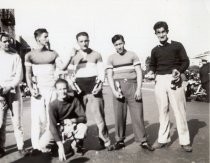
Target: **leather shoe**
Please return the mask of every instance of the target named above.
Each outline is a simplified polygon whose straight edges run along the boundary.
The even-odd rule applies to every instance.
[[[148,150],[149,151],[154,151],[155,149],[147,142],[142,142],[142,144],[140,146],[143,148]]]
[[[182,149],[186,152],[192,152],[192,146],[190,145],[181,145]]]
[[[28,151],[24,149],[20,149],[19,151],[18,149],[18,152],[21,157],[25,157],[30,155],[29,151]]]
[[[4,149],[0,149],[0,158],[2,158],[6,153]]]
[[[158,149],[163,148],[167,146],[167,143],[160,143],[156,142],[153,146],[154,149]]]
[[[124,141],[119,141],[117,142],[111,146],[110,147],[110,151],[113,150],[117,150],[125,148],[125,144]]]

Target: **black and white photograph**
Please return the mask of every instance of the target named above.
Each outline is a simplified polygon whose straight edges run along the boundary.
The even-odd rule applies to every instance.
[[[210,73],[210,0],[35,0],[0,0],[0,163],[58,163],[62,162],[71,163],[209,163],[210,159],[209,143]]]

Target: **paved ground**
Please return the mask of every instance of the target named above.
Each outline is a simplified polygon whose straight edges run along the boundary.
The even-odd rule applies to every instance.
[[[85,162],[92,163],[139,163],[139,162],[146,163],[209,163],[209,105],[206,103],[192,101],[187,103],[187,116],[193,150],[192,154],[181,151],[179,144],[175,121],[173,114],[171,114],[171,132],[172,142],[167,148],[150,152],[144,150],[135,144],[134,140],[134,136],[132,132],[132,128],[129,114],[128,113],[126,139],[126,148],[119,151],[108,152],[105,150],[101,150],[96,136],[97,130],[90,112],[87,113],[88,117],[89,132],[84,146],[89,149],[84,156],[70,156],[66,162],[70,163],[81,163]],[[149,140],[153,144],[156,140],[159,126],[158,121],[158,112],[153,93],[153,85],[149,84],[144,84],[143,96],[144,104],[145,125]],[[9,162],[18,163],[54,163],[59,162],[57,158],[48,158],[43,156],[28,158],[20,158],[18,155],[15,143],[14,135],[10,119],[8,117],[7,128],[7,136],[6,145],[8,154],[4,157],[0,159],[0,163],[11,163]],[[114,143],[114,119],[111,99],[112,96],[108,87],[105,87],[104,92],[105,107],[106,119],[112,141]],[[25,139],[25,144],[27,148],[31,148],[30,137],[30,99],[24,99],[23,120]]]

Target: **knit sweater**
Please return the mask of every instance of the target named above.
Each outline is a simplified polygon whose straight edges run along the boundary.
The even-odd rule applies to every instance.
[[[71,97],[69,97],[69,98],[63,101],[60,101],[57,99],[50,103],[49,108],[50,127],[50,130],[56,142],[57,141],[61,141],[60,133],[59,132],[57,127],[57,123],[63,124],[63,121],[66,119],[70,119],[75,118],[77,119],[77,123],[86,123],[86,118],[85,114],[84,109],[77,98]]]
[[[176,69],[182,73],[188,68],[189,64],[189,59],[183,46],[181,43],[175,41],[171,41],[171,43],[168,43],[168,42],[164,45],[161,46],[159,45],[152,49],[151,55],[150,70],[151,70],[155,73],[161,75],[167,74],[171,74],[173,69]]]
[[[14,88],[21,82],[23,77],[22,64],[21,59],[19,55],[15,53],[10,53],[0,50],[0,86],[4,87],[6,86],[10,86]]]

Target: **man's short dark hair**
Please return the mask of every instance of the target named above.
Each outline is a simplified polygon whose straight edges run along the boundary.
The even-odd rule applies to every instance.
[[[5,37],[10,37],[9,34],[5,33],[0,33],[0,41],[2,41],[2,38]]]
[[[69,88],[68,82],[64,79],[60,78],[58,79],[57,79],[54,85],[54,87],[57,88],[56,86],[58,85],[56,84],[62,83],[66,85],[68,90]]]
[[[43,34],[44,33],[48,33],[48,31],[44,28],[40,28],[34,31],[34,35],[35,39],[39,36]]]
[[[164,21],[159,21],[156,23],[155,24],[153,28],[156,33],[156,30],[162,27],[166,30],[167,33],[169,31],[168,26],[168,24]]]
[[[80,36],[85,36],[89,38],[89,36],[87,32],[79,32],[76,36],[77,41]]]
[[[124,37],[122,35],[118,34],[116,36],[115,34],[112,38],[112,43],[114,44],[116,41],[121,40],[124,42],[125,42],[124,39]]]

